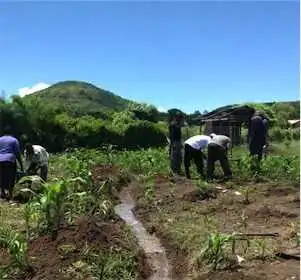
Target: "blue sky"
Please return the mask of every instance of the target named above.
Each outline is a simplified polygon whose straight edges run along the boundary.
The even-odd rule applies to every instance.
[[[255,101],[294,100],[299,99],[299,2],[260,2],[250,1],[230,2],[226,1],[196,2],[137,2],[11,2],[0,2],[0,89],[10,94],[17,93],[25,94],[38,83],[37,88],[63,80],[82,80],[90,82],[124,97],[138,101],[147,102],[166,109],[176,107],[188,112],[208,110],[227,104]]]

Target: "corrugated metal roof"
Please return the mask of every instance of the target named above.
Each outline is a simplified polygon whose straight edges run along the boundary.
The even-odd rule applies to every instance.
[[[213,111],[201,116],[197,118],[197,120],[202,121],[225,121],[231,118],[232,119],[234,118],[238,120],[245,121],[249,119],[253,114],[255,111],[255,109],[251,107],[246,105],[242,106],[235,105],[233,106],[227,106],[221,107]]]

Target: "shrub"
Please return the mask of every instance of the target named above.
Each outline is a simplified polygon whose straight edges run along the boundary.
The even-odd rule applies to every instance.
[[[138,121],[128,126],[124,134],[124,148],[130,149],[141,148],[157,147],[161,147],[167,144],[167,141],[165,136],[163,132],[161,131],[151,123],[147,121]]]

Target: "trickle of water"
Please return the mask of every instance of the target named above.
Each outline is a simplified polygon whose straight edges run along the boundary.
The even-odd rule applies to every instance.
[[[143,226],[141,222],[136,219],[132,211],[135,205],[135,203],[127,190],[121,192],[120,197],[121,203],[115,207],[115,213],[129,225],[132,227],[134,233],[138,240],[139,245],[144,251],[147,257],[147,259],[152,267],[153,273],[149,280],[172,280],[169,276],[169,266],[165,251],[160,242],[156,237],[149,234]]]

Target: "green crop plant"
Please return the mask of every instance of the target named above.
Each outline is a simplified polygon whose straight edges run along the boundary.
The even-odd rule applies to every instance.
[[[251,187],[245,187],[247,188],[243,188],[241,191],[244,197],[244,201],[242,201],[246,204],[250,204],[250,194],[255,190]]]
[[[12,264],[18,267],[19,268],[23,269],[28,267],[27,252],[27,243],[24,237],[21,235],[12,231],[11,229],[4,227],[0,227],[0,248],[4,248],[8,250],[12,258]]]
[[[107,162],[107,164],[113,165],[114,163],[114,147],[116,147],[115,145],[107,144],[109,145],[104,145],[102,148],[102,152],[105,154]]]
[[[60,225],[62,219],[64,215],[63,209],[67,191],[67,181],[61,180],[45,186],[43,193],[35,197],[30,201],[26,211],[26,223],[29,230],[29,226],[30,220],[34,217],[34,212],[37,211],[40,215],[40,222],[42,225],[45,218],[46,226],[46,230],[51,232],[53,240],[56,238],[57,231]]]
[[[202,263],[204,263],[212,265],[212,269],[214,270],[218,269],[219,266],[224,264],[228,262],[229,258],[226,251],[227,247],[231,242],[232,246],[232,252],[233,250],[233,238],[235,238],[231,235],[217,233],[215,234],[210,234],[204,245],[204,246],[197,261],[198,266]],[[234,245],[235,247],[235,242]]]
[[[144,198],[147,202],[151,202],[153,199],[154,194],[155,190],[155,183],[152,181],[151,181],[147,183],[144,188]]]
[[[266,239],[259,239],[255,241],[256,247],[257,247],[259,251],[259,255],[260,259],[264,260],[266,257],[267,246],[267,242]]]

